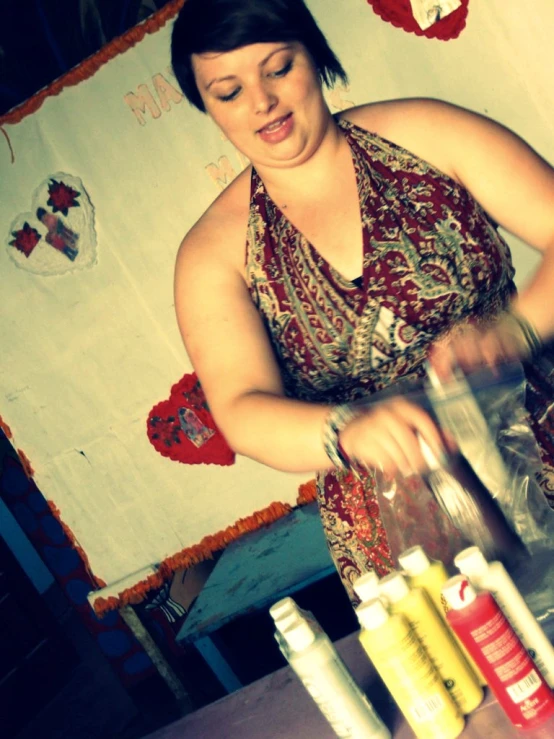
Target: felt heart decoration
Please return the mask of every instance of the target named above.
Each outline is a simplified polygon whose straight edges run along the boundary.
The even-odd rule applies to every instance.
[[[147,432],[150,442],[161,455],[185,464],[216,464],[224,466],[232,465],[235,460],[235,455],[216,426],[208,408],[205,397],[196,374],[187,374],[172,387],[169,399],[160,402],[150,411],[147,422]]]
[[[43,275],[58,275],[88,267],[96,263],[96,234],[94,226],[94,209],[81,179],[66,173],[58,172],[51,175],[37,187],[31,198],[31,209],[16,216],[12,222],[8,233],[7,246],[9,256],[17,266],[30,272]]]
[[[462,4],[459,8],[438,21],[425,30],[421,29],[414,17],[411,6],[410,0],[366,0],[377,14],[384,20],[405,31],[429,38],[435,38],[441,40],[448,40],[457,38],[465,26],[467,18],[469,0],[461,0]],[[437,0],[437,9],[440,9],[440,0]]]

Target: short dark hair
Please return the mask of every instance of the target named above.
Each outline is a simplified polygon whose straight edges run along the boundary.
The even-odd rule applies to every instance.
[[[312,57],[321,81],[330,88],[338,77],[345,85],[348,80],[345,71],[330,47],[312,15],[302,0],[186,0],[173,26],[171,42],[171,56],[173,71],[182,90],[189,102],[204,113],[205,107],[195,80],[191,56],[207,52],[226,52],[254,43],[295,41],[302,43]]]

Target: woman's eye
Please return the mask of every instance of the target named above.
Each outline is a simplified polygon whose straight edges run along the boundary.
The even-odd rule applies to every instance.
[[[291,60],[285,64],[282,68],[271,73],[270,76],[275,77],[282,77],[286,75],[291,69],[293,65],[293,61]]]
[[[234,100],[238,95],[240,91],[240,88],[237,88],[230,93],[226,95],[220,95],[219,98],[221,101],[226,102]]]

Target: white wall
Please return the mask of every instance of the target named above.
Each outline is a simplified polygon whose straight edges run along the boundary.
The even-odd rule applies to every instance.
[[[276,501],[295,504],[298,484],[310,476],[286,476],[241,458],[234,467],[184,466],[158,455],[146,439],[146,418],[152,406],[167,397],[170,389],[190,367],[175,324],[172,291],[172,274],[176,249],[184,233],[220,190],[214,172],[224,156],[236,172],[242,165],[236,153],[209,122],[173,92],[162,106],[163,86],[172,81],[169,70],[169,25],[103,66],[94,76],[48,99],[37,112],[4,129],[11,141],[14,162],[4,138],[0,136],[0,220],[5,236],[0,261],[2,279],[3,353],[0,365],[0,412],[36,471],[36,484],[56,506],[89,558],[93,572],[109,584],[195,544]],[[468,25],[456,41],[443,42],[410,35],[381,20],[365,0],[307,0],[352,79],[350,88],[339,95],[353,103],[418,95],[441,98],[492,116],[525,137],[546,159],[554,162],[554,96],[552,46],[554,1],[470,0]],[[32,269],[34,257],[27,259],[9,246],[14,218],[28,218],[34,227],[41,228],[33,217],[49,177],[58,171],[80,178],[91,203],[81,236],[95,242],[94,258],[81,265],[77,259],[70,271],[47,274]],[[519,285],[523,283],[536,262],[536,255],[511,238]],[[147,88],[155,105],[138,114],[128,102]],[[63,268],[69,265],[42,241],[40,248]]]

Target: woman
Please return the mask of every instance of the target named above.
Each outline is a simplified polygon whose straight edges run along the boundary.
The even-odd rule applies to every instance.
[[[401,398],[384,401],[369,411],[352,411],[348,402],[423,373],[423,362],[429,355],[440,373],[447,373],[453,358],[467,368],[515,357],[525,359],[554,334],[554,313],[548,308],[554,285],[554,175],[552,169],[511,132],[476,114],[434,100],[403,100],[359,106],[332,117],[321,88],[347,76],[301,0],[187,0],[173,29],[172,66],[186,97],[199,109],[208,113],[225,135],[252,163],[217,199],[185,237],[177,259],[175,281],[176,312],[186,349],[200,378],[216,423],[236,452],[288,472],[318,470],[318,501],[331,552],[352,599],[351,581],[371,567],[383,573],[393,565],[375,499],[371,468],[403,473],[425,469],[417,437],[421,435],[438,455],[443,451],[443,439],[428,414]],[[538,273],[516,302],[509,248],[495,230],[497,223],[545,253]],[[545,448],[545,491],[553,493],[551,460]],[[362,481],[356,483],[349,470],[354,464]],[[539,441],[551,438],[536,425]]]

